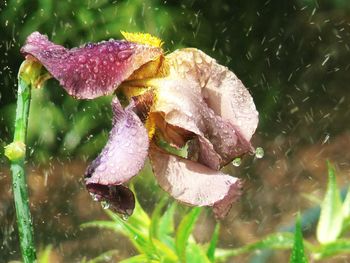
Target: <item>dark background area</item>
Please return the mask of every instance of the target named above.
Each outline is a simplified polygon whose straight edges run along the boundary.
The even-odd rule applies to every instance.
[[[297,211],[312,206],[301,195],[305,193],[321,196],[325,188],[326,169],[324,160],[329,159],[337,166],[340,183],[347,184],[350,170],[349,95],[350,71],[350,2],[346,0],[320,1],[306,0],[228,1],[143,1],[139,0],[121,1],[94,1],[12,0],[0,2],[0,144],[1,148],[12,140],[14,111],[16,95],[16,73],[23,59],[19,51],[27,36],[35,30],[47,34],[54,42],[70,47],[111,38],[121,39],[120,31],[147,32],[160,37],[165,43],[164,48],[169,52],[182,47],[195,47],[202,50],[232,70],[250,90],[260,114],[260,123],[252,144],[265,148],[265,156],[261,161],[248,156],[240,167],[227,167],[233,174],[245,179],[246,185],[242,201],[234,207],[224,223],[220,240],[222,246],[233,247],[245,244],[276,230],[276,226],[288,223]],[[77,226],[82,223],[103,216],[100,207],[92,203],[85,192],[81,179],[88,160],[92,159],[104,145],[110,126],[110,97],[89,101],[77,101],[67,96],[55,80],[50,80],[44,89],[33,92],[33,100],[29,123],[29,181],[33,215],[37,234],[36,239],[41,246],[52,244],[57,250],[58,260],[64,262],[77,261],[84,256],[91,257],[116,245],[115,237],[109,233],[80,231]],[[9,182],[8,163],[0,150],[0,255],[5,261],[18,258],[14,213]],[[152,202],[158,198],[154,193],[158,188],[150,176],[144,175],[151,189],[139,184],[140,200],[152,211]],[[209,215],[206,221],[209,229],[213,220]],[[126,255],[131,251],[124,244]]]

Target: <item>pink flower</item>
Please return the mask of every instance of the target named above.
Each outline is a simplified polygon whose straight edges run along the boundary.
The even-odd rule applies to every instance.
[[[29,36],[21,52],[36,59],[56,78],[69,94],[79,98],[89,99],[116,92],[128,98],[130,104],[123,108],[116,96],[112,102],[113,116],[113,126],[107,144],[100,154],[89,166],[85,175],[86,188],[99,200],[108,201],[113,209],[119,213],[131,215],[134,207],[134,195],[124,184],[142,169],[146,158],[150,158],[154,173],[161,187],[176,199],[187,204],[197,206],[212,206],[216,216],[220,218],[226,215],[233,201],[237,199],[240,193],[241,183],[238,178],[223,173],[219,170],[236,157],[253,150],[250,141],[258,123],[258,114],[251,96],[240,80],[227,68],[218,64],[215,60],[197,49],[182,49],[165,56],[159,46],[137,43],[139,38],[146,44],[149,35],[127,35],[132,41],[108,41],[69,50],[51,42],[44,36],[36,32]],[[161,147],[162,142],[184,151],[184,157],[173,154]]]

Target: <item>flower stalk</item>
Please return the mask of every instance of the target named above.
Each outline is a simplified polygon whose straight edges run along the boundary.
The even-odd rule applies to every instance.
[[[22,63],[18,77],[18,92],[16,114],[15,124],[14,139],[12,143],[5,147],[5,154],[11,162],[12,182],[13,195],[15,206],[21,253],[22,253],[23,262],[28,263],[36,262],[36,252],[34,244],[34,238],[32,221],[29,206],[28,191],[25,173],[25,163],[26,139],[28,118],[31,96],[31,88],[40,71],[40,66],[33,61],[27,60]]]

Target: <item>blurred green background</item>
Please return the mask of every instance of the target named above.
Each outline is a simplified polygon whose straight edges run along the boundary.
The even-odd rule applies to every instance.
[[[111,38],[121,39],[120,31],[147,32],[163,39],[167,53],[182,47],[197,47],[230,68],[250,90],[260,114],[260,124],[253,143],[265,149],[266,155],[263,161],[248,160],[239,168],[228,167],[233,173],[247,177],[248,188],[238,211],[245,213],[239,217],[242,222],[261,222],[250,233],[257,236],[272,230],[274,224],[283,222],[284,214],[289,215],[302,206],[297,203],[290,204],[290,197],[297,191],[317,191],[323,188],[323,180],[320,176],[324,159],[332,159],[345,174],[350,171],[348,149],[350,145],[349,130],[350,109],[349,104],[350,62],[350,2],[346,0],[321,1],[307,0],[285,0],[247,1],[223,0],[159,1],[155,0],[103,1],[8,0],[0,2],[0,149],[12,139],[16,89],[16,74],[22,59],[19,50],[29,33],[36,31],[47,34],[54,42],[70,47]],[[87,161],[94,157],[104,145],[110,126],[110,97],[89,101],[77,101],[67,96],[55,80],[50,80],[45,88],[34,92],[29,124],[29,166],[38,169],[38,178],[45,178],[45,171],[50,174],[63,173],[51,163],[75,165],[75,159],[79,162],[75,171],[76,188],[81,190],[83,186],[77,178],[81,178]],[[13,259],[12,254],[17,255],[18,251],[13,251],[16,237],[12,226],[14,222],[12,202],[7,197],[10,193],[8,182],[8,164],[0,150],[0,186],[2,202],[0,211],[2,247],[5,260]],[[73,240],[78,234],[55,233],[52,238],[45,237],[45,228],[39,242],[59,243],[63,240]],[[237,235],[235,239],[223,238],[222,244],[231,246],[233,241],[246,242]],[[145,190],[146,201],[156,199],[149,190]],[[73,212],[65,205],[61,208],[69,215]],[[279,196],[283,193],[283,200],[276,201],[274,195]],[[61,187],[59,180],[53,188]],[[66,259],[78,258],[69,254]],[[45,195],[43,203],[50,203]],[[265,212],[255,212],[260,207]],[[233,219],[227,219],[229,227]],[[68,182],[62,185],[72,187]],[[232,235],[232,228],[226,229]],[[58,200],[64,199],[59,195]]]

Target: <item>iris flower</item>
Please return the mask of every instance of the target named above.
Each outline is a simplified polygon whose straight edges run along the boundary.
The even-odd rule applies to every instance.
[[[179,49],[165,56],[160,40],[147,34],[122,33],[127,40],[111,40],[98,43],[89,43],[81,47],[69,49],[51,42],[42,34],[35,32],[28,37],[21,51],[27,58],[36,61],[45,67],[51,77],[55,78],[68,93],[78,99],[93,99],[100,96],[115,94],[112,103],[113,116],[112,127],[107,144],[95,160],[89,165],[85,174],[85,183],[88,190],[96,200],[108,202],[113,210],[122,214],[131,215],[135,205],[134,194],[125,184],[141,170],[148,155],[154,174],[160,186],[178,201],[194,206],[211,206],[217,218],[225,217],[233,202],[240,196],[241,180],[219,170],[235,158],[253,150],[250,140],[258,124],[258,115],[253,100],[248,91],[234,73],[200,50],[192,48]],[[185,149],[184,157],[170,152],[164,143],[178,149]],[[123,97],[128,103],[123,107],[118,98]]]

